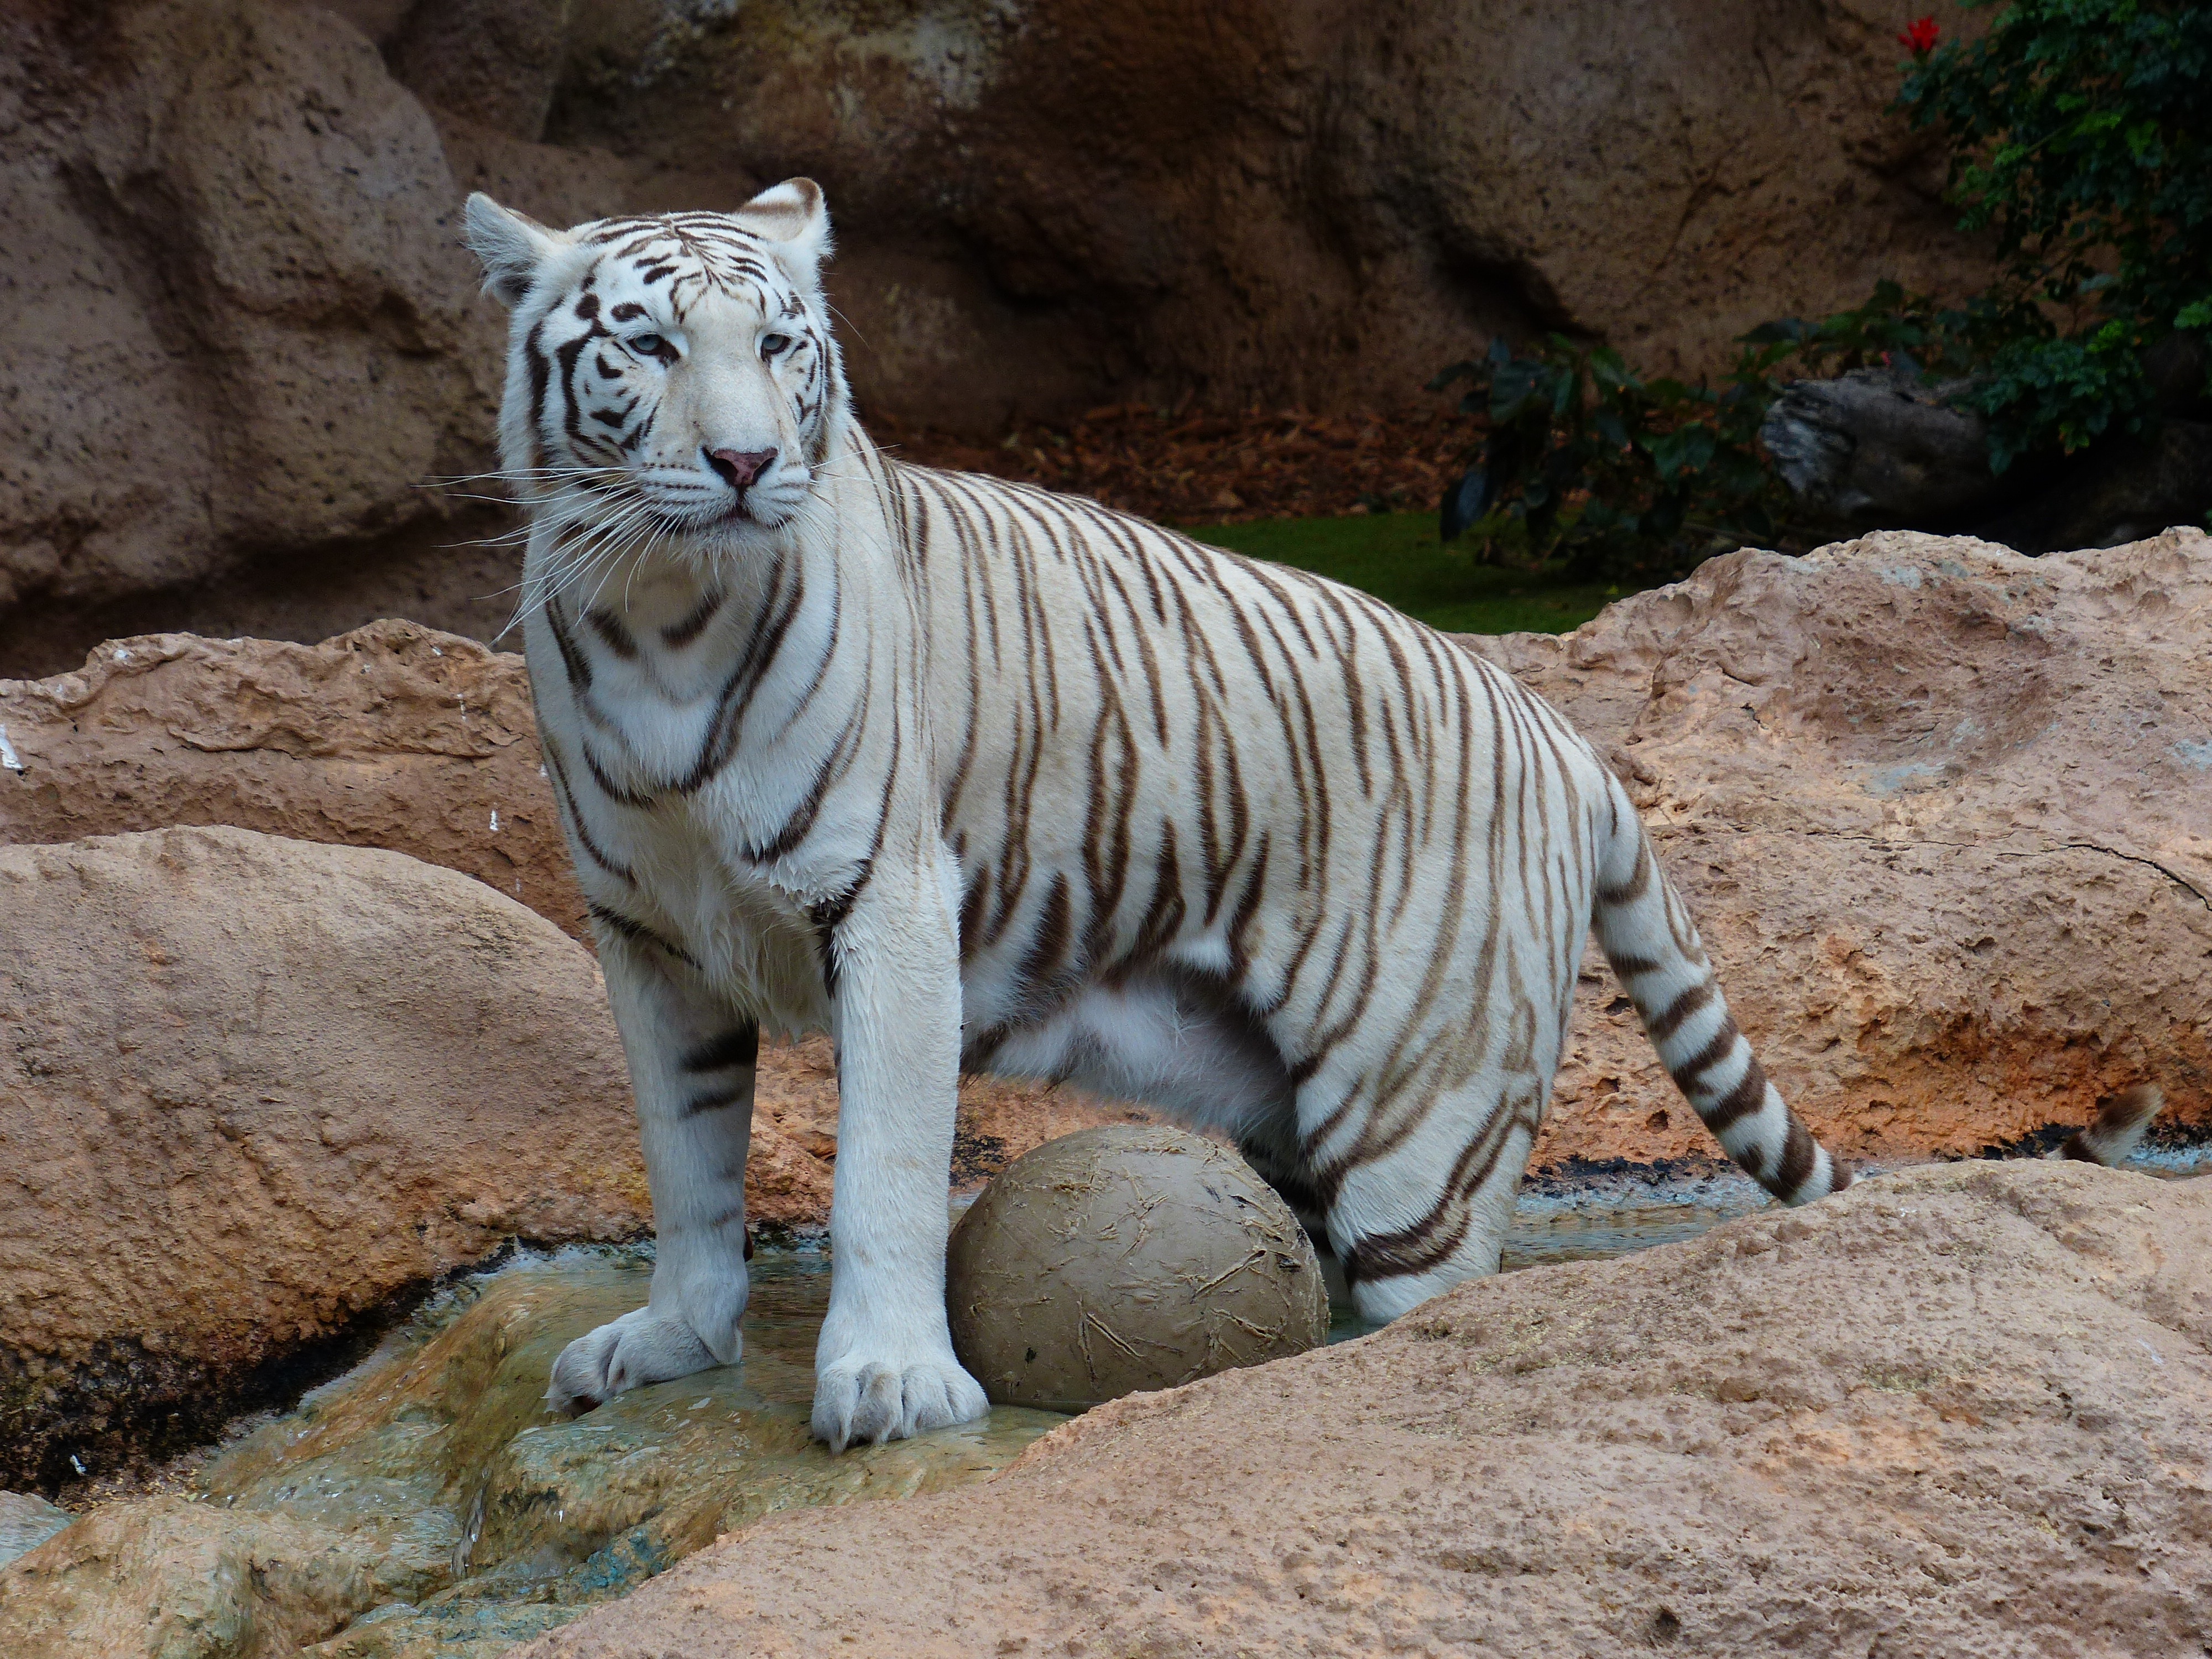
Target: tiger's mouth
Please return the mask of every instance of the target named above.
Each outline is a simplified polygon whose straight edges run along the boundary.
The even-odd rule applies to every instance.
[[[748,502],[741,499],[718,507],[662,510],[655,514],[656,522],[664,529],[679,532],[696,532],[731,527],[754,521]]]
[[[697,536],[748,530],[763,532],[777,530],[791,518],[793,508],[774,501],[757,501],[750,490],[744,496],[720,506],[672,507],[657,510],[650,516],[656,527],[666,532]]]
[[[727,536],[733,533],[772,532],[785,526],[800,509],[814,480],[812,469],[803,469],[778,477],[757,478],[738,490],[687,477],[671,480],[632,477],[633,509],[643,507],[642,523],[652,533],[681,536]]]

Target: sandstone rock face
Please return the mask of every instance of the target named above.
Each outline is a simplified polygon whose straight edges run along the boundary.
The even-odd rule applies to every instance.
[[[1818,0],[1783,12],[1745,0],[1477,9],[1429,0],[1173,9],[1057,0],[922,0],[860,12],[780,1],[737,9],[682,0],[345,0],[335,9],[268,0],[117,0],[98,8],[13,8],[0,21],[0,198],[9,223],[0,376],[14,429],[0,472],[0,672],[52,672],[98,638],[163,627],[318,637],[383,614],[491,632],[507,566],[484,551],[438,552],[488,522],[420,483],[489,465],[504,326],[456,240],[453,216],[472,186],[562,225],[618,210],[734,206],[766,182],[805,171],[826,185],[845,248],[833,279],[864,404],[942,427],[993,433],[1011,410],[1055,416],[1124,396],[1395,404],[1489,332],[1570,326],[1607,337],[1650,371],[1713,368],[1746,325],[1855,301],[1878,276],[1951,291],[1976,283],[1984,258],[1945,228],[1934,148],[1886,111],[1895,86],[1894,15],[1863,0]]]
[[[88,1467],[204,1430],[276,1363],[513,1238],[556,1241],[636,1235],[650,1220],[620,1050],[592,959],[543,919],[481,884],[391,852],[313,845],[228,829],[179,829],[52,846],[0,847],[0,906],[9,942],[0,974],[0,1477],[59,1478],[75,1453]]]
[[[475,307],[468,259],[454,241],[460,199],[436,127],[418,101],[392,80],[372,44],[333,15],[310,7],[155,2],[91,9],[13,9],[0,27],[0,214],[11,225],[0,349],[9,458],[0,475],[0,612],[26,599],[74,608],[195,581],[262,555],[321,562],[442,516],[442,503],[416,488],[428,474],[473,471],[495,410],[501,370],[495,325]]]
[[[1048,1436],[998,1480],[939,1498],[776,1517],[722,1540],[621,1601],[521,1650],[518,1659],[850,1653],[1581,1653],[2176,1655],[2212,1639],[2203,1451],[2212,1426],[2212,1185],[2041,1163],[1948,1165],[1879,1178],[1804,1211],[1752,1216],[1693,1241],[1605,1263],[1540,1268],[1463,1285],[1368,1339],[1100,1408]]]
[[[839,284],[866,394],[921,415],[933,384],[988,410],[1106,386],[1170,396],[1188,386],[1212,402],[1401,400],[1492,329],[1590,328],[1653,368],[1717,367],[1733,337],[1768,317],[1856,303],[1882,274],[1947,287],[1983,268],[1936,198],[1938,152],[1886,111],[1896,90],[1895,23],[1878,8],[1838,0],[1780,10],[1738,0],[1510,8],[1244,0],[1202,10],[1045,0],[1005,7],[951,0],[849,15],[783,0],[728,21],[635,6],[572,30],[572,67],[548,132],[696,173],[710,127],[753,172],[806,171],[844,205],[851,263]],[[1026,302],[1055,326],[1022,331],[1007,301]]]
[[[2178,530],[2130,547],[2027,558],[1966,539],[1886,532],[1795,559],[1748,550],[1710,562],[1686,582],[1623,600],[1576,633],[1477,641],[1615,757],[1714,957],[1732,1007],[1778,1083],[1828,1145],[1849,1158],[1964,1153],[2087,1118],[2099,1096],[2146,1079],[2166,1089],[2168,1124],[2201,1125],[2212,1116],[2212,537]],[[1595,954],[1583,976],[1570,1049],[1537,1158],[1707,1155],[1712,1143],[1658,1067],[1637,1019]]]
[[[0,772],[0,842],[43,842],[191,823],[226,824],[308,841],[384,848],[467,873],[580,937],[584,915],[537,744],[527,677],[521,658],[412,623],[386,621],[314,646],[165,634],[108,641],[79,671],[40,681],[0,681],[0,719],[18,767]]]

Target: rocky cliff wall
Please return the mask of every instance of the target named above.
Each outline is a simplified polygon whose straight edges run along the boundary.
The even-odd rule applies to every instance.
[[[1845,303],[1880,275],[1954,286],[1980,268],[1933,198],[1936,155],[1884,110],[1894,84],[1893,15],[1862,0],[1676,0],[1650,7],[1231,0],[1206,8],[1064,0],[890,0],[868,6],[681,0],[343,0],[332,9],[264,0],[44,0],[0,15],[0,673],[55,672],[100,638],[175,629],[316,638],[388,614],[488,637],[501,623],[512,554],[470,544],[504,521],[423,482],[487,464],[500,372],[501,322],[456,241],[455,210],[472,187],[562,224],[619,210],[732,206],[767,181],[805,172],[826,185],[843,241],[833,279],[862,399],[889,416],[975,431],[1133,394],[1217,404],[1399,404],[1437,365],[1493,331],[1563,327],[1609,338],[1650,369],[1712,367],[1734,334],[1762,317]]]

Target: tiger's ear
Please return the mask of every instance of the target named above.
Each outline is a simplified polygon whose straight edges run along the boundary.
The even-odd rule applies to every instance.
[[[763,239],[770,253],[793,279],[810,286],[818,285],[820,266],[832,253],[832,236],[823,192],[811,179],[795,178],[777,184],[755,197],[732,216],[744,228]]]
[[[569,245],[568,239],[524,215],[505,209],[482,192],[474,192],[467,199],[465,220],[466,243],[483,265],[486,290],[513,309],[527,295],[540,264],[553,252]]]

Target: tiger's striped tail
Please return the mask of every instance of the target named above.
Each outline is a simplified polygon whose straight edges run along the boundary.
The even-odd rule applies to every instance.
[[[2126,1089],[2103,1103],[2093,1121],[2046,1156],[2052,1158],[2081,1160],[2112,1167],[2124,1162],[2138,1145],[2164,1103],[2163,1091],[2155,1085],[2142,1084]]]
[[[1643,824],[1623,789],[1614,784],[1613,830],[1600,860],[1595,921],[1601,947],[1640,1016],[1663,1065],[1730,1158],[1784,1204],[1802,1205],[1850,1186],[1852,1173],[1820,1145],[1773,1086],[1729,1012],[1716,975],[1686,908],[1657,864]]]

